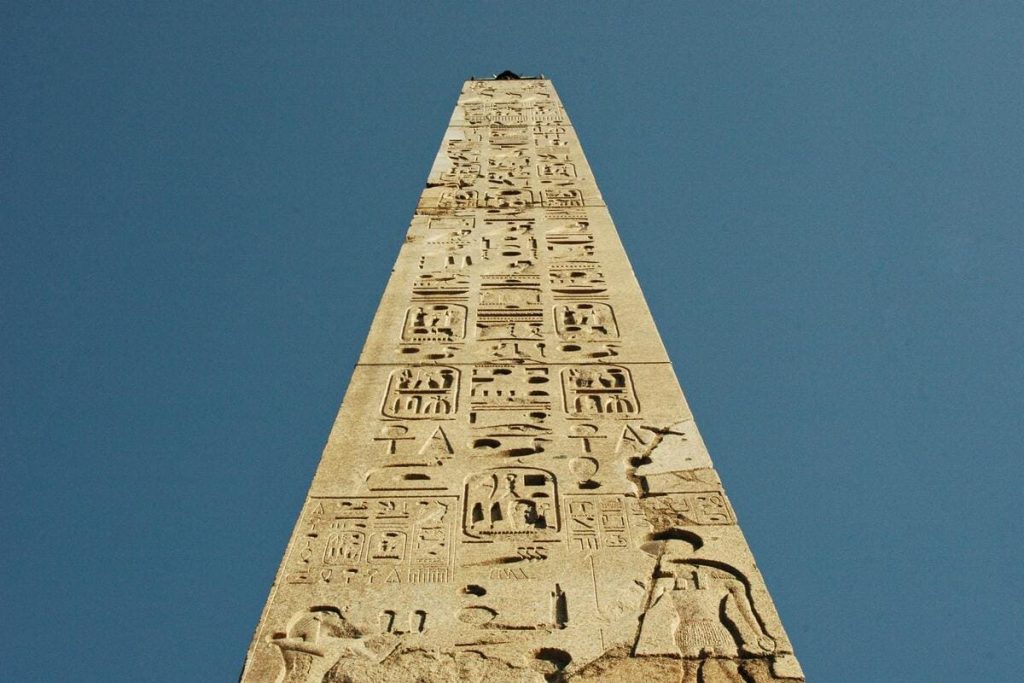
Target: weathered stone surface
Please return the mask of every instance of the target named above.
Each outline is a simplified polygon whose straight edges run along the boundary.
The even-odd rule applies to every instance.
[[[571,124],[550,82],[542,79],[468,81],[463,89],[248,652],[242,682],[300,683],[462,681],[803,681],[802,673],[682,393]]]

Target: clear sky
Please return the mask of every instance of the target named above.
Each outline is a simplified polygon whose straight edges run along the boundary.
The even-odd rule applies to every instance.
[[[1021,437],[1024,315],[1024,4],[976,2],[625,3],[136,3],[5,1],[0,17],[0,680],[233,682],[462,80],[507,69],[552,76],[577,129],[709,447],[810,681],[1011,681],[1019,676],[1024,595]]]

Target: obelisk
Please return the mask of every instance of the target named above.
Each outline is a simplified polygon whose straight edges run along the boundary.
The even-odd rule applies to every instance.
[[[246,683],[333,683],[449,681],[683,681],[688,682],[803,681],[803,675],[705,448],[570,121],[550,81],[507,73],[465,83],[258,625],[240,680]]]

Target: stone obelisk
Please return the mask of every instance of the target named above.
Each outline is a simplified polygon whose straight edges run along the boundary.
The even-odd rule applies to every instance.
[[[688,682],[803,681],[803,675],[705,448],[570,121],[550,81],[506,74],[465,83],[250,646],[241,679],[245,683],[334,683],[448,681],[683,681]]]

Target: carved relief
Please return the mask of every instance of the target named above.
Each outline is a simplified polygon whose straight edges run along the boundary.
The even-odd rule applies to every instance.
[[[573,207],[551,208],[549,207],[544,209],[545,216],[548,220],[589,222],[589,217],[588,210],[584,207]]]
[[[505,190],[498,190],[486,192],[480,201],[479,206],[481,208],[501,210],[507,210],[514,213],[528,209],[534,202],[533,193],[527,190],[517,189],[509,189]]]
[[[443,232],[429,237],[426,241],[423,252],[418,263],[420,269],[437,273],[455,273],[463,271],[473,265],[472,247],[473,241],[470,228]]]
[[[535,125],[532,130],[535,145],[539,150],[546,147],[559,148],[569,147],[572,143],[572,139],[570,129],[564,126],[542,125]]]
[[[366,538],[365,532],[354,530],[334,532],[328,535],[323,556],[323,564],[328,565],[358,563],[363,556]]]
[[[467,311],[466,307],[456,304],[439,303],[413,306],[407,311],[401,339],[408,342],[444,342],[461,341],[465,338]]]
[[[533,537],[539,532],[558,532],[560,528],[556,482],[553,474],[542,469],[517,467],[505,467],[488,470],[471,476],[466,480],[464,510],[463,531],[473,538]]]
[[[645,497],[641,502],[648,519],[656,531],[662,530],[678,526],[734,524],[736,520],[723,494],[719,491],[690,493],[676,493]]]
[[[592,258],[595,252],[594,236],[589,231],[588,223],[584,220],[570,223],[563,227],[550,230],[545,234],[545,239],[549,256],[556,261],[586,260]]]
[[[594,443],[598,443],[609,437],[600,434],[600,429],[596,424],[584,423],[579,423],[571,426],[568,438],[578,442],[583,454],[588,454],[593,452]]]
[[[466,122],[472,126],[524,126],[534,123],[563,123],[565,119],[564,110],[557,105],[547,103],[545,93],[535,92],[528,97],[523,94],[510,92],[506,95],[522,100],[529,99],[530,102],[495,101],[465,102],[458,105]]]
[[[583,294],[595,294],[607,291],[607,284],[597,262],[574,261],[556,265],[552,265],[549,271],[549,278],[553,292],[578,295]]]
[[[525,363],[540,364],[545,363],[545,352],[546,344],[542,342],[501,341],[486,347],[489,362],[521,364]]]
[[[567,157],[562,155],[544,154],[542,157],[542,163],[537,166],[537,174],[542,184],[572,182],[577,177],[576,166],[569,162]]]
[[[451,579],[454,556],[451,541],[452,528],[458,515],[458,497],[406,497],[320,499],[308,515],[311,531],[289,557],[287,583],[335,583],[345,585],[362,585],[445,582]]]
[[[532,111],[528,108],[516,105],[493,105],[491,109],[487,114],[487,119],[489,123],[507,126],[521,126],[530,123]]]
[[[406,441],[411,441],[415,440],[415,436],[411,436],[409,427],[404,425],[392,424],[386,424],[381,431],[381,436],[373,438],[376,441],[384,442],[384,453],[387,455],[396,455],[399,451],[399,444]]]
[[[477,337],[482,340],[519,339],[543,339],[543,308],[541,291],[538,276],[520,275],[515,277],[492,276],[482,278],[477,316]]]
[[[567,341],[600,341],[618,338],[619,334],[612,307],[608,304],[592,302],[575,303],[563,304],[555,307],[554,313],[556,330],[561,339]]]
[[[488,117],[490,109],[490,104],[467,102],[458,107],[461,111],[463,117],[469,125],[486,125],[490,122]]]
[[[422,465],[395,465],[371,469],[365,476],[366,486],[370,491],[393,493],[407,491],[423,492],[427,491],[440,492],[447,491],[450,487],[435,474],[433,468],[441,467],[441,462]]]
[[[478,160],[478,155],[469,155],[462,153],[455,157],[447,169],[439,174],[438,178],[440,183],[448,186],[460,188],[472,186],[477,180],[483,177],[481,164]]]
[[[435,199],[433,194],[425,194],[421,201],[420,211],[430,213],[449,213],[474,209],[487,209],[493,213],[506,214],[515,214],[523,212],[532,206],[535,201],[533,192],[529,190],[504,186],[508,189],[498,187],[481,191],[463,188],[444,191]]]
[[[345,654],[363,657],[378,664],[393,651],[394,647],[386,647],[380,652],[367,647],[367,642],[360,631],[346,620],[338,608],[327,606],[317,606],[294,615],[286,632],[275,634],[270,642],[277,647],[283,660],[283,669],[276,680],[280,683],[319,683],[338,659]]]
[[[442,193],[437,201],[437,208],[443,211],[450,211],[471,209],[476,208],[479,200],[479,195],[478,191],[469,189],[457,189]]]
[[[480,238],[480,253],[483,260],[496,266],[502,270],[522,273],[534,265],[538,257],[536,238],[533,233],[533,221],[520,219],[504,220],[488,219],[485,223],[485,229]]]
[[[607,365],[586,365],[562,369],[562,376],[565,410],[572,415],[587,416],[599,415],[614,416],[627,416],[639,412],[639,407],[628,370],[620,367]]]
[[[650,528],[635,497],[616,494],[600,495],[577,494],[565,496],[565,517],[570,550],[581,552],[612,549],[617,550],[634,548],[634,538],[639,539],[649,532]]]
[[[482,632],[497,631],[520,633],[535,631],[554,631],[566,628],[569,623],[569,596],[559,583],[547,584],[531,582],[536,593],[535,600],[512,600],[506,591],[497,599],[478,586],[469,586],[464,592],[470,597],[457,614],[457,619],[468,627]],[[509,578],[529,580],[524,570],[512,571],[500,572]],[[572,661],[570,656],[565,662]],[[483,595],[477,595],[481,590]]]
[[[440,272],[419,274],[413,285],[413,293],[425,298],[442,297],[455,297],[466,294],[470,287],[470,280],[466,275]]]
[[[471,216],[452,216],[450,217],[434,217],[429,219],[428,225],[428,229],[432,230],[465,231],[471,231],[475,226],[475,217]]]
[[[492,154],[488,159],[487,166],[487,180],[490,185],[500,187],[526,188],[530,186],[532,160],[528,154],[520,150]]]
[[[541,192],[543,205],[546,207],[582,207],[585,205],[582,193],[579,189],[547,189]]]
[[[549,371],[546,367],[499,365],[475,367],[472,374],[470,400],[471,408],[470,423],[481,422],[484,413],[500,413],[504,422],[511,416],[525,416],[532,420],[542,420],[550,413],[552,406]]]
[[[450,160],[453,164],[479,164],[481,153],[479,147],[479,143],[482,138],[478,135],[473,135],[460,139],[451,139],[446,142],[443,147],[445,157]]]
[[[465,84],[465,89],[477,95],[487,97],[492,97],[499,92],[497,81],[489,80],[471,80]]]
[[[520,457],[544,453],[550,441],[551,429],[535,423],[542,422],[546,414],[530,414],[531,423],[506,423],[475,425],[479,433],[470,444],[476,454],[506,457]]]
[[[438,425],[423,438],[417,451],[406,446],[404,442],[415,442],[418,437],[408,436],[410,429],[404,425],[384,425],[381,436],[373,440],[385,442],[385,456],[379,460],[381,466],[369,470],[365,476],[366,487],[372,491],[444,491],[450,487],[442,478],[440,470],[454,454],[452,444],[442,426]]]
[[[576,457],[569,461],[570,472],[577,478],[577,486],[582,489],[598,488],[600,484],[592,480],[592,478],[600,468],[600,463],[596,458],[588,457]]]
[[[488,142],[490,146],[498,148],[520,148],[528,146],[531,141],[530,133],[524,128],[492,128],[488,130]]]
[[[457,409],[459,374],[458,369],[442,366],[414,366],[392,371],[382,409],[383,414],[390,417],[416,419],[426,419],[453,415]]]
[[[738,570],[723,563],[688,558],[690,547],[683,541],[666,541],[662,548],[634,652],[638,656],[668,655],[682,658],[683,681],[695,683],[701,680],[773,680],[754,673],[761,667],[746,668],[749,663],[738,658],[770,655],[776,650],[776,643],[767,633],[753,603],[748,581]]]

